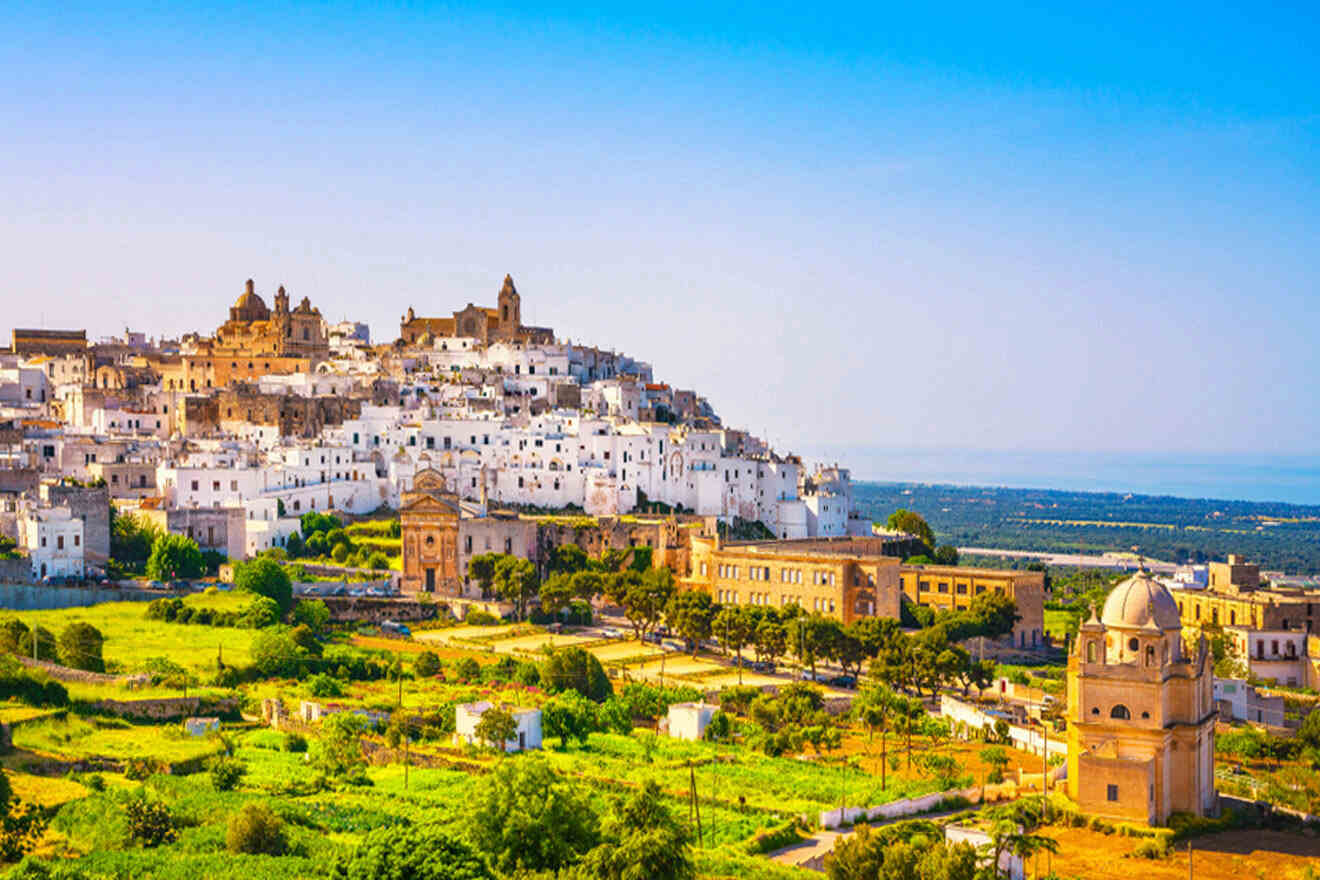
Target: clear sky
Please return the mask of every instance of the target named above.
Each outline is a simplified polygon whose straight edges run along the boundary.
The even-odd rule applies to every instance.
[[[375,338],[393,338],[403,310],[445,315],[471,301],[491,305],[506,271],[517,280],[527,321],[652,360],[659,378],[704,392],[729,423],[749,427],[787,446],[975,447],[988,449],[1320,452],[1320,50],[1315,4],[966,4],[650,3],[627,10],[592,7],[254,3],[220,12],[181,2],[136,8],[69,3],[0,5],[0,183],[5,326],[86,327],[94,337],[131,327],[156,334],[215,329],[250,276],[267,300],[280,282],[332,319],[368,320]]]

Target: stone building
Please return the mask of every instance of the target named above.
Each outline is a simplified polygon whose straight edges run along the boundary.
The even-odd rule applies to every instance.
[[[1013,598],[1019,615],[1012,634],[1014,647],[1033,650],[1043,645],[1044,627],[1044,572],[982,569],[971,567],[923,565],[903,565],[901,571],[903,593],[913,602],[943,611],[965,610],[975,597],[984,593],[1000,593]]]
[[[274,308],[270,309],[254,290],[254,282],[250,279],[246,282],[244,292],[229,311],[229,319],[215,331],[211,352],[221,359],[230,354],[306,358],[317,360],[326,359],[329,350],[326,324],[317,308],[312,307],[308,298],[304,297],[298,306],[291,309],[288,296],[283,286],[279,287],[274,299]]]
[[[13,329],[11,352],[16,354],[25,355],[57,355],[85,352],[88,344],[85,330],[67,330],[21,329]]]
[[[138,514],[166,532],[183,535],[196,541],[200,549],[219,552],[231,560],[240,560],[246,558],[246,513],[242,507],[193,507],[164,509],[148,505],[139,509]]]
[[[551,344],[555,340],[552,328],[524,326],[521,321],[521,308],[520,297],[510,275],[506,275],[494,308],[482,307],[470,303],[463,309],[455,312],[449,317],[419,317],[410,306],[401,320],[400,340],[403,344],[430,347],[437,339],[458,337],[474,339],[484,345],[497,341],[515,342],[526,344]]]
[[[862,617],[876,616],[897,619],[901,610],[900,559],[890,553],[896,544],[884,538],[824,538],[755,542],[723,542],[717,537],[691,537],[690,574],[682,580],[685,588],[706,590],[717,603],[783,606],[795,604],[809,612],[818,612],[848,623]]]
[[[1320,633],[1320,591],[1298,587],[1271,586],[1262,582],[1258,566],[1248,563],[1239,555],[1229,555],[1226,563],[1210,563],[1208,584],[1204,589],[1176,588],[1172,592],[1184,626],[1198,628],[1206,624],[1212,627],[1241,626],[1262,630],[1283,630],[1300,629],[1308,633]]]
[[[448,491],[443,477],[436,472],[427,470],[416,475],[411,492],[404,492],[400,515],[402,546],[402,567],[401,590],[406,593],[436,593],[453,596],[461,594],[461,578],[458,565],[458,525],[462,510],[459,499]]]
[[[1084,622],[1068,659],[1067,688],[1068,753],[1067,792],[1085,814],[1154,825],[1166,823],[1173,812],[1209,815],[1218,809],[1214,783],[1214,728],[1217,712],[1212,688],[1214,664],[1204,637],[1191,646],[1185,645],[1177,605],[1167,589],[1144,570],[1117,585],[1106,600],[1101,616]]]

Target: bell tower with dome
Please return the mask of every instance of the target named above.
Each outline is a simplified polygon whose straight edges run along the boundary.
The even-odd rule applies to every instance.
[[[1116,586],[1106,600],[1101,615],[1082,623],[1068,659],[1067,687],[1068,747],[1067,792],[1085,814],[1154,825],[1165,824],[1173,812],[1210,815],[1218,809],[1213,777],[1215,705],[1212,695],[1212,660],[1205,638],[1199,637],[1195,645],[1184,645],[1179,610],[1169,591],[1144,569]]]

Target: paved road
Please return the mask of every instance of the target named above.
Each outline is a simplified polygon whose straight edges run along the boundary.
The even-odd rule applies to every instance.
[[[962,554],[1036,560],[1044,562],[1048,565],[1088,568],[1101,568],[1124,571],[1133,571],[1139,567],[1138,558],[1131,554],[1108,553],[1099,555],[1071,554],[972,547],[959,547],[958,552]],[[1179,567],[1173,563],[1141,558],[1146,567],[1154,572],[1171,574]]]

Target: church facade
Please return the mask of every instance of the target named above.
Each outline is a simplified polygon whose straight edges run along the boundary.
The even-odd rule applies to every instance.
[[[476,339],[482,346],[499,341],[536,345],[554,343],[554,336],[552,328],[532,327],[522,325],[520,296],[510,275],[506,275],[494,308],[482,307],[470,303],[463,309],[452,313],[450,317],[419,317],[411,307],[401,319],[400,341],[403,345],[429,347],[442,338],[463,338]]]
[[[306,296],[291,310],[288,296],[283,286],[279,287],[274,299],[274,309],[268,308],[263,299],[255,292],[253,279],[246,280],[244,292],[229,311],[229,319],[215,331],[211,352],[219,358],[237,354],[241,356],[270,355],[276,357],[297,357],[321,360],[327,358],[329,350],[326,324],[319,310],[312,306]]]
[[[1177,605],[1167,589],[1143,570],[1113,588],[1098,619],[1095,615],[1081,626],[1068,660],[1067,690],[1068,708],[1067,792],[1085,814],[1155,825],[1165,824],[1173,812],[1210,815],[1218,808],[1213,776],[1215,707],[1211,653],[1204,638],[1185,646]]]

